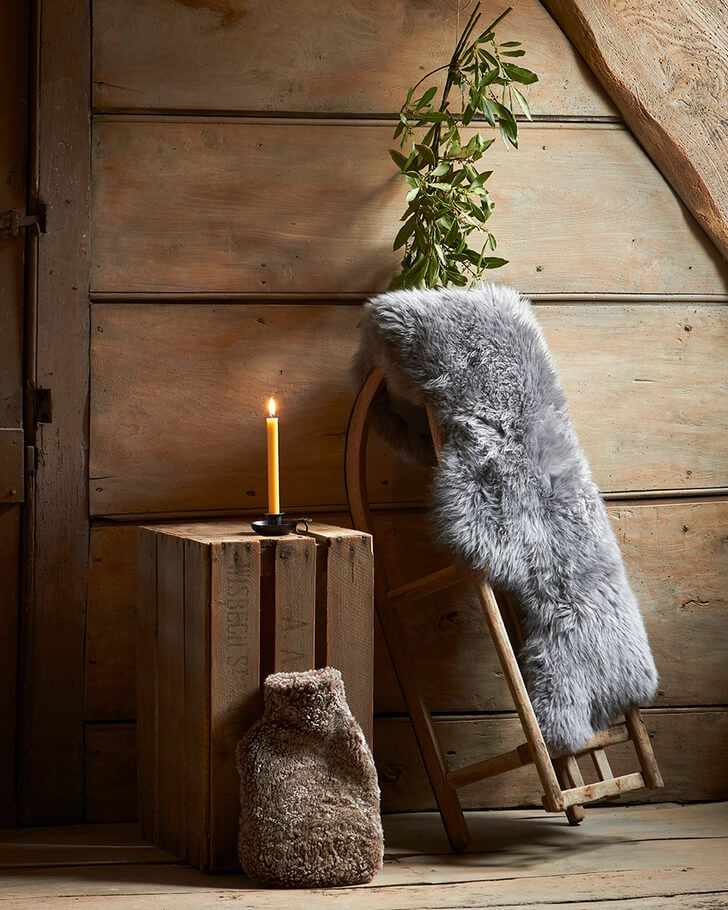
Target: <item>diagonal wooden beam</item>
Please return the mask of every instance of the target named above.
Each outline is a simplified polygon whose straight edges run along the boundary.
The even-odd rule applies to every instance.
[[[725,0],[624,0],[542,0],[614,101],[632,132],[724,257],[728,260],[728,18]]]

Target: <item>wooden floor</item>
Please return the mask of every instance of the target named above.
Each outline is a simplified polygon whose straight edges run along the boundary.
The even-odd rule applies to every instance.
[[[590,910],[715,910],[728,907],[728,802],[683,806],[669,804],[589,810],[581,828],[569,828],[564,818],[530,810],[467,813],[474,844],[466,854],[450,854],[437,814],[430,813],[385,816],[386,858],[383,870],[369,886],[290,893],[258,888],[242,874],[209,876],[175,862],[170,856],[139,840],[136,825],[90,825],[64,828],[22,829],[0,831],[0,910],[66,910],[207,910],[211,908],[276,908],[297,905],[302,908],[340,907],[371,910],[483,908]]]

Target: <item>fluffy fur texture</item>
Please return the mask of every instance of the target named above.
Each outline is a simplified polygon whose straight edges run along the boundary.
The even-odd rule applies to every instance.
[[[317,887],[358,884],[370,881],[383,864],[383,838],[379,808],[379,789],[372,756],[360,727],[347,706],[341,673],[333,667],[303,672],[272,674],[264,683],[264,713],[237,746],[237,765],[241,781],[241,810],[239,834],[239,854],[242,867],[252,877],[265,884],[287,887]]]
[[[574,750],[596,732],[605,729],[625,708],[652,700],[656,690],[657,674],[637,602],[628,582],[614,533],[569,419],[567,405],[542,334],[529,302],[512,289],[486,285],[472,290],[398,291],[376,297],[366,304],[358,371],[362,377],[376,364],[386,373],[388,392],[377,400],[373,422],[410,457],[428,461],[430,455],[420,432],[408,425],[395,401],[431,405],[445,437],[441,465],[435,469],[432,490],[435,523],[440,537],[469,567],[487,569],[491,582],[517,595],[525,641],[518,659],[545,739],[553,748]]]

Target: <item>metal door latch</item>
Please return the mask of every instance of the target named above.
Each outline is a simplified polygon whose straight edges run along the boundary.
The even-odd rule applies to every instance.
[[[33,215],[21,214],[18,209],[13,208],[3,213],[0,217],[0,235],[7,236],[18,237],[21,228],[25,228],[37,225],[37,230],[41,233],[45,233],[45,221],[43,212]]]

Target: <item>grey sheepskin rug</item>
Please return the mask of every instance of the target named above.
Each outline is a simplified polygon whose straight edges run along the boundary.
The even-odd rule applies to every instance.
[[[421,432],[402,416],[401,402],[431,405],[445,440],[432,483],[433,517],[440,538],[467,567],[486,570],[491,583],[515,594],[525,639],[518,660],[546,742],[555,749],[574,751],[596,732],[606,729],[624,709],[651,701],[656,691],[657,675],[637,601],[628,581],[614,533],[569,418],[567,404],[544,339],[529,302],[510,288],[487,285],[469,290],[410,290],[383,294],[366,303],[357,369],[360,380],[377,364],[387,376],[387,389],[374,403],[373,422],[405,455],[423,462],[433,458]]]
[[[264,713],[238,744],[236,756],[240,781],[241,809],[239,833],[239,858],[246,873],[261,883],[284,887],[319,887],[360,884],[370,881],[383,864],[383,837],[379,808],[379,789],[373,758],[362,731],[347,705],[341,673],[329,667],[318,670],[273,674],[264,681]]]

